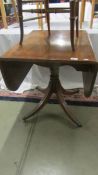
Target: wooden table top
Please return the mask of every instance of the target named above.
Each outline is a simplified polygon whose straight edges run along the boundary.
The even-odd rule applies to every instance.
[[[74,52],[72,51],[70,39],[70,35],[69,31],[51,31],[51,34],[49,38],[48,36],[48,32],[46,31],[34,31],[28,35],[24,40],[23,45],[21,46],[18,44],[7,52],[2,56],[1,56],[0,60],[7,61],[19,61],[44,62],[48,61],[49,62],[65,62],[63,63],[70,62],[86,62],[88,63],[95,62],[93,63],[97,62],[91,45],[88,35],[85,31],[80,31],[79,35],[79,39],[76,42],[76,51]]]

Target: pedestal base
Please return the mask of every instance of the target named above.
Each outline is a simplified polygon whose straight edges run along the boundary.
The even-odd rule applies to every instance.
[[[33,120],[31,119],[35,118],[33,115],[40,111],[45,105],[48,101],[52,94],[55,93],[60,104],[64,111],[67,115],[68,117],[76,126],[81,127],[82,125],[72,117],[74,115],[72,114],[71,114],[69,109],[64,99],[64,94],[72,95],[73,94],[78,92],[78,89],[74,90],[70,91],[72,90],[65,90],[61,85],[59,78],[59,66],[54,66],[50,68],[51,74],[49,84],[47,88],[45,89],[41,89],[42,92],[46,94],[45,95],[44,97],[39,103],[33,110],[31,114],[23,118],[24,121]]]

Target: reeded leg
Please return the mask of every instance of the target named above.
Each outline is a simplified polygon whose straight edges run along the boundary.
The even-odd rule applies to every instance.
[[[23,21],[22,8],[22,0],[17,0],[18,10],[19,17],[20,31],[20,45],[22,45],[24,34],[23,25]]]
[[[56,94],[59,102],[64,111],[67,115],[70,120],[78,127],[82,127],[82,125],[72,117],[74,115],[72,114],[71,114],[69,109],[67,105],[65,107],[65,101],[63,95],[62,97],[60,91],[56,91],[58,92]]]

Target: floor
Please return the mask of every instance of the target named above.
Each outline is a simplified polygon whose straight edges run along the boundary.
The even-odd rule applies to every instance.
[[[22,117],[28,114],[32,109],[35,105],[34,103],[12,102],[4,101],[0,101],[0,175],[98,175],[98,138],[98,107],[85,107],[71,106],[71,109],[83,126],[82,128],[77,128],[70,123],[67,119],[67,117],[62,110],[59,105],[48,104],[41,112],[36,115],[36,119],[31,123],[26,124],[22,121]],[[89,29],[89,10],[90,4],[87,7],[87,14],[85,17],[85,22],[83,25],[83,29],[85,28],[87,31],[93,34],[95,34],[91,36],[96,39],[95,33],[98,33],[98,27],[95,18],[94,23],[93,30]],[[15,25],[10,26],[8,30],[4,29],[0,31],[0,34],[19,34],[18,24],[13,24]],[[64,29],[63,21],[60,21],[60,16],[55,16],[54,14],[51,25],[54,30],[58,25],[57,21],[59,18],[59,29]],[[32,29],[32,24],[33,23],[29,23],[31,26],[27,27],[27,24],[25,24],[25,34],[29,33]],[[97,53],[97,40],[94,44]],[[43,28],[46,29],[46,23]],[[34,27],[36,29],[36,21]]]
[[[5,118],[5,122],[0,123],[0,128],[4,127],[2,134],[0,131],[0,141],[1,139],[0,146],[1,147],[0,154],[0,174],[5,175],[65,175],[63,174],[70,175],[98,175],[98,114],[98,108],[90,107],[81,107],[71,106],[71,110],[72,110],[74,114],[84,127],[80,128],[76,128],[67,118],[67,117],[62,110],[59,105],[53,105],[49,104],[37,115],[35,120],[31,123],[26,123],[28,124],[23,123],[22,118],[23,116],[28,114],[30,110],[31,111],[35,104],[30,103],[16,102],[4,102],[0,102],[1,115],[0,116],[1,118]],[[6,131],[6,129],[10,121],[10,129]],[[3,146],[2,143],[2,137],[5,141],[3,139]],[[7,139],[6,137],[6,133],[7,131]]]

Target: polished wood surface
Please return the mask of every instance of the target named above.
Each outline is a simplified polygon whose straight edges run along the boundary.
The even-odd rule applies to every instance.
[[[21,0],[17,0],[18,10],[19,16],[20,32],[20,45],[22,45],[24,36],[23,18],[23,12],[28,12],[42,14],[44,13],[47,21],[48,34],[50,37],[51,32],[50,17],[50,13],[69,13],[70,15],[69,19],[70,21],[70,43],[73,51],[75,51],[75,42],[74,44],[75,38],[78,38],[78,34],[79,30],[78,24],[79,20],[78,21],[79,15],[79,0],[73,0],[69,1],[69,7],[63,6],[64,7],[59,7],[59,8],[55,6],[52,9],[49,4],[49,0],[47,0],[43,1],[44,7],[45,8],[39,9],[40,8],[34,9],[35,8],[24,10],[23,11],[22,4],[23,1]],[[76,29],[76,36],[75,33],[75,27]],[[33,0],[31,0],[32,2],[33,2]],[[43,14],[42,17],[43,19]],[[34,1],[34,2],[36,1],[34,0]]]
[[[34,115],[43,108],[48,101],[50,97],[53,93],[55,93],[60,104],[62,108],[67,115],[68,117],[73,123],[74,124],[79,127],[81,126],[80,122],[73,118],[73,114],[70,114],[68,107],[65,102],[64,97],[64,93],[70,95],[77,92],[77,90],[75,91],[66,90],[63,88],[59,79],[59,72],[60,66],[67,65],[73,66],[77,71],[81,71],[83,76],[84,91],[84,95],[88,98],[91,94],[93,89],[97,74],[98,68],[98,64],[92,49],[90,41],[88,36],[86,32],[82,31],[79,34],[79,38],[76,42],[76,50],[77,51],[73,52],[70,45],[70,40],[68,40],[69,36],[70,35],[68,31],[52,31],[50,37],[47,35],[47,31],[36,31],[38,32],[33,32],[28,36],[26,37],[22,46],[18,45],[17,45],[13,48],[4,54],[0,59],[0,64],[1,72],[3,76],[6,86],[11,90],[17,90],[20,85],[29,71],[33,64],[41,65],[42,66],[49,67],[50,73],[50,79],[48,87],[44,90],[42,91],[45,92],[44,98],[39,102],[39,104],[33,109],[32,113],[27,116],[24,117],[24,121],[30,120],[33,119],[33,115],[37,116],[38,115]],[[65,77],[66,79],[66,74]]]
[[[45,5],[46,15],[47,21],[48,31],[49,37],[51,33],[50,20],[50,13],[65,13],[63,12],[71,14],[70,15],[70,19],[69,17],[70,21],[70,38],[72,50],[75,51],[75,45],[74,40],[75,42],[75,36],[78,38],[79,27],[78,26],[79,10],[79,0],[73,0],[69,1],[69,7],[65,7],[64,9],[64,7],[60,7],[60,10],[58,7],[54,7],[53,9],[49,7],[49,0],[45,0]],[[75,26],[76,28],[76,36],[75,33]]]
[[[57,66],[68,65],[72,66],[78,71],[82,71],[83,75],[84,88],[84,92],[85,96],[90,96],[92,92],[94,84],[96,78],[96,74],[98,69],[98,63],[95,57],[88,35],[85,31],[81,31],[79,34],[79,38],[76,42],[76,44],[77,48],[75,52],[73,52],[70,45],[69,36],[70,35],[68,31],[52,31],[51,35],[52,36],[48,37],[47,31],[35,31],[30,34],[26,37],[22,46],[21,47],[18,43],[14,48],[11,49],[2,56],[0,57],[0,61],[1,71],[4,79],[7,86],[10,90],[15,90],[18,88],[33,64],[35,64],[51,68],[52,67]],[[11,75],[11,71],[14,76],[15,74],[15,80],[13,75],[12,77]]]
[[[47,62],[57,62],[66,64],[67,63],[71,64],[74,63],[82,63],[97,62],[91,45],[88,35],[85,31],[80,31],[79,34],[79,38],[80,39],[76,40],[76,50],[77,51],[73,52],[70,45],[70,41],[69,37],[70,33],[67,31],[52,31],[50,37],[48,37],[47,31],[34,31],[26,37],[22,46],[21,47],[18,43],[14,48],[11,49],[2,56],[1,56],[0,60],[4,60],[13,61],[17,60],[18,61],[29,61],[37,63],[39,62],[42,63],[46,61]]]

